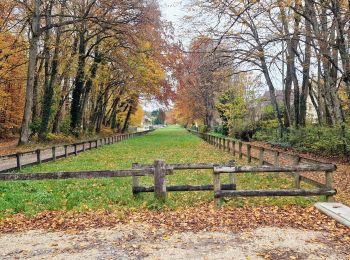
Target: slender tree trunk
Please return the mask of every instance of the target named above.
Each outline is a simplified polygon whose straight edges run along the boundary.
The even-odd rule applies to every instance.
[[[79,118],[78,125],[80,125],[84,117],[85,112],[88,101],[89,96],[93,85],[93,80],[96,78],[98,66],[102,59],[101,60],[101,55],[99,51],[99,47],[100,37],[97,36],[95,49],[94,54],[94,58],[93,63],[90,70],[90,76],[86,82],[85,85],[84,90],[81,107],[80,108],[80,114],[78,118]],[[86,129],[86,125],[85,123],[85,127]]]
[[[42,58],[39,63],[39,66],[35,74],[34,80],[33,91],[33,99],[32,118],[32,122],[34,122],[38,117],[40,112],[39,107],[39,101],[38,103],[39,97],[39,76],[43,66],[44,61]],[[39,61],[35,62],[38,63],[38,62]]]
[[[61,123],[63,109],[69,93],[68,94],[69,84],[69,78],[70,77],[66,76],[64,78],[63,86],[60,99],[56,113],[54,119],[52,129],[52,133],[59,133],[60,131],[60,121]]]
[[[52,109],[53,96],[54,92],[54,84],[55,84],[58,67],[58,58],[60,39],[61,35],[60,30],[61,32],[60,26],[57,30],[55,45],[54,52],[50,68],[49,69],[50,57],[50,50],[48,44],[51,34],[50,30],[47,30],[45,36],[45,45],[44,49],[45,61],[45,84],[43,104],[42,115],[42,119],[39,134],[39,140],[43,141],[46,137],[47,132]],[[46,15],[46,22],[47,26],[51,26],[51,16],[52,2],[51,2]],[[62,15],[60,18],[60,22],[62,22]]]
[[[76,130],[80,131],[80,127],[79,122],[81,122],[80,117],[81,98],[83,91],[85,78],[85,74],[86,48],[86,42],[85,37],[86,31],[87,30],[83,29],[79,32],[79,53],[77,73],[75,79],[75,85],[72,96],[71,113],[71,130],[75,131]]]
[[[303,75],[302,88],[300,98],[300,125],[304,127],[305,127],[306,123],[307,105],[307,99],[309,95],[309,90],[311,87],[310,80],[310,76],[311,50],[311,26],[310,22],[306,19],[305,20],[305,47],[304,52],[303,71]],[[304,12],[309,18],[310,15],[310,6],[308,1],[305,1],[305,5]]]
[[[70,78],[69,73],[71,68],[68,64],[72,64],[75,56],[77,52],[78,38],[79,37],[74,37],[73,44],[73,51],[70,56],[70,58],[66,61],[66,65],[63,72],[60,77],[61,78],[57,81],[60,82],[64,81],[63,82],[62,87],[60,95],[60,99],[56,113],[54,118],[52,130],[53,133],[59,133],[60,131],[60,124],[61,122],[65,104],[69,94],[70,82]]]
[[[300,14],[296,13],[294,15],[294,31],[292,36],[290,37],[290,33],[287,19],[283,5],[278,5],[281,13],[281,18],[285,36],[287,39],[287,53],[286,57],[287,67],[287,72],[286,79],[284,96],[286,113],[288,120],[285,124],[286,127],[289,127],[291,123],[290,120],[291,116],[291,103],[292,83],[294,86],[294,122],[295,126],[299,126],[299,87],[298,80],[296,75],[295,58],[297,53],[297,47],[299,43],[300,35]],[[295,9],[300,11],[301,7],[300,0],[296,0],[295,3]]]
[[[254,39],[257,44],[257,49],[259,53],[260,66],[262,70],[264,77],[269,89],[271,103],[274,108],[278,122],[280,133],[281,138],[282,136],[283,132],[283,120],[282,116],[277,100],[275,92],[275,88],[271,79],[266,61],[265,57],[265,53],[262,45],[260,41],[260,38],[257,31],[255,26],[254,21],[251,20],[250,28],[254,37]]]
[[[130,105],[128,107],[127,114],[125,118],[122,130],[122,132],[126,132],[128,128],[129,122],[131,115],[133,107],[134,106]]]
[[[350,109],[350,60],[349,45],[348,47],[346,41],[345,37],[346,33],[345,31],[346,21],[343,20],[341,15],[340,2],[339,0],[334,0],[333,3],[333,8],[332,8],[334,16],[336,21],[337,29],[337,40],[336,45],[340,55],[342,63],[343,71],[343,80],[345,84],[345,88],[347,96],[347,101],[348,109]],[[349,9],[350,7],[350,2],[349,4]],[[346,10],[349,11],[350,13],[350,10]]]
[[[38,49],[38,45],[40,34],[40,10],[41,0],[34,0],[34,7],[31,19],[31,30],[32,30],[31,34],[29,52],[28,70],[27,74],[26,97],[25,108],[23,118],[20,137],[19,140],[19,144],[25,144],[28,142],[29,134],[29,130],[31,115],[33,104],[33,90],[35,78],[36,64]]]

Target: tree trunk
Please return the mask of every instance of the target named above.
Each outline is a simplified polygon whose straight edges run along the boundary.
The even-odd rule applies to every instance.
[[[305,19],[305,46],[303,66],[303,70],[302,72],[303,74],[302,89],[300,97],[300,125],[304,127],[305,127],[306,123],[307,105],[307,99],[309,95],[309,90],[311,87],[310,80],[310,76],[311,50],[311,26],[310,21],[307,20],[309,19]],[[304,11],[305,13],[309,18],[310,14],[310,6],[308,1],[309,0],[305,1],[305,6]],[[316,106],[315,109],[317,109]]]
[[[128,128],[128,126],[131,115],[133,107],[131,104],[128,107],[128,111],[126,116],[124,122],[122,130],[122,132],[126,132],[126,131]]]
[[[27,144],[29,136],[29,131],[31,115],[33,104],[33,90],[35,78],[36,64],[37,57],[38,51],[38,45],[40,34],[40,10],[41,0],[34,0],[34,7],[31,19],[31,26],[32,34],[30,40],[28,67],[27,76],[26,93],[26,97],[25,106],[19,142],[19,144]]]
[[[86,53],[85,55],[86,49],[86,41],[85,36],[86,30],[84,29],[79,32],[79,53],[77,73],[75,79],[75,85],[72,96],[71,113],[71,130],[75,131],[76,130],[80,131],[80,127],[79,122],[81,122],[80,118],[81,106],[81,97],[83,92],[85,77],[85,69]]]
[[[297,47],[299,43],[299,37],[300,28],[299,30],[300,18],[300,14],[295,12],[294,17],[294,31],[292,37],[288,36],[290,35],[288,23],[284,8],[282,5],[279,5],[284,32],[286,38],[287,46],[287,53],[286,57],[287,67],[287,72],[285,84],[285,88],[284,97],[286,113],[285,122],[285,126],[289,127],[291,123],[290,121],[291,115],[291,103],[292,83],[294,86],[294,123],[297,127],[299,124],[299,86],[296,74],[295,57],[297,53]],[[295,4],[295,9],[300,11],[301,7],[300,0],[297,0]]]
[[[59,133],[60,131],[60,124],[61,122],[63,109],[69,93],[68,94],[69,84],[69,78],[70,77],[66,76],[64,78],[63,86],[60,99],[56,113],[54,118],[52,130],[52,133]]]
[[[341,18],[340,1],[338,0],[334,0],[333,3],[333,8],[332,8],[334,16],[336,21],[337,29],[337,40],[336,45],[339,51],[340,56],[341,58],[343,70],[343,80],[345,84],[345,88],[347,96],[347,101],[348,109],[350,109],[350,58],[349,47],[347,47],[347,44],[345,39],[346,31],[345,33],[346,22]],[[349,4],[349,9],[350,7],[350,2]]]
[[[80,107],[80,113],[78,125],[80,125],[84,117],[85,112],[88,101],[89,96],[93,85],[93,80],[96,78],[98,66],[102,59],[101,60],[101,55],[99,52],[99,46],[100,38],[101,37],[97,36],[95,49],[94,54],[94,58],[93,63],[90,70],[90,76],[86,82],[85,84],[83,96],[82,103]]]
[[[38,103],[39,104],[38,100],[39,96],[39,85],[38,87],[39,80],[39,76],[43,66],[43,59],[41,59],[37,70],[34,77],[33,92],[33,98],[32,117],[32,122],[34,122],[38,117],[40,112]],[[38,61],[35,62],[38,63]]]
[[[60,39],[61,35],[61,30],[58,26],[57,31],[54,52],[52,59],[51,65],[49,69],[50,51],[49,46],[48,46],[51,34],[50,29],[46,31],[44,52],[45,58],[45,86],[43,104],[42,115],[42,119],[39,134],[39,140],[42,141],[46,138],[46,135],[48,131],[48,127],[52,109],[53,98],[54,90],[54,86],[58,69],[58,59]],[[46,15],[46,25],[49,26],[51,25],[51,17],[52,1]],[[62,22],[62,15],[59,20]],[[62,6],[61,16],[62,14],[63,8]]]

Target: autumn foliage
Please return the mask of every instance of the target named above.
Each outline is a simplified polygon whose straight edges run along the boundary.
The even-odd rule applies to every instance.
[[[0,138],[10,134],[15,134],[21,123],[23,112],[25,87],[24,89],[26,73],[26,66],[25,68],[26,59],[25,52],[26,44],[21,36],[17,37],[15,33],[0,28]],[[10,22],[6,16],[7,13],[11,7],[8,3],[2,2],[0,4],[0,24],[6,25]]]
[[[166,104],[174,93],[170,84],[173,44],[168,41],[172,32],[169,24],[162,22],[159,7],[157,1],[126,1],[122,0],[94,1],[61,1],[51,0],[37,1],[26,2],[10,1],[0,4],[0,128],[2,137],[20,132],[20,144],[37,137],[42,141],[46,140],[49,133],[79,136],[83,134],[98,133],[104,128],[110,128],[114,131],[127,131],[134,114],[138,111],[137,122],[141,121],[140,100],[149,100],[154,99]]]

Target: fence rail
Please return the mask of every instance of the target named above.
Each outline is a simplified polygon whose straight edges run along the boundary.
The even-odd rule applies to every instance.
[[[314,159],[302,157],[291,153],[277,151],[273,149],[253,145],[249,143],[221,137],[205,133],[201,133],[197,131],[190,129],[186,129],[190,132],[198,136],[209,143],[219,148],[232,153],[233,155],[237,155],[241,160],[245,156],[249,164],[252,160],[256,160],[260,166],[264,165],[275,166],[279,166],[281,162],[280,161],[282,156],[290,159],[293,163],[293,165],[299,165],[302,163],[306,163],[312,165],[316,165],[325,164],[322,162]],[[304,176],[300,175],[299,172],[293,171],[284,171],[284,173],[294,177],[295,188],[300,188],[300,182],[303,181],[310,184],[315,186],[321,188],[325,186],[325,184],[311,178]],[[268,152],[272,158],[272,162],[267,160],[266,156]],[[253,155],[253,151],[257,151],[257,155]],[[336,167],[334,165],[329,167]]]
[[[134,195],[136,195],[142,192],[154,192],[156,198],[164,200],[166,197],[167,191],[171,192],[180,191],[205,191],[214,190],[214,186],[210,184],[208,185],[186,185],[166,186],[165,178],[167,169],[172,171],[175,170],[202,169],[212,169],[212,170],[216,167],[231,167],[235,165],[235,162],[232,160],[227,163],[204,163],[182,164],[165,164],[165,161],[161,160],[157,160],[151,165],[142,165],[138,163],[133,164],[133,169],[154,169],[154,186],[146,187],[140,186],[139,181],[139,176],[133,176],[132,185],[132,191]],[[236,189],[236,186],[233,174],[229,174],[229,184],[222,184],[222,190],[227,190]]]
[[[2,156],[0,156],[0,173],[1,173],[13,170],[21,170],[25,166],[29,166],[39,164],[50,161],[54,161],[60,158],[65,158],[94,148],[98,148],[102,146],[112,144],[126,140],[133,137],[138,136],[144,135],[155,130],[148,130],[140,132],[115,135],[107,137],[64,145],[59,146],[55,146],[48,148],[42,149],[38,149],[26,152],[19,153]]]
[[[332,173],[337,167],[332,164],[313,164],[305,165],[301,164],[289,166],[235,166],[234,160],[224,164],[207,163],[191,164],[165,164],[165,161],[155,161],[154,165],[141,165],[137,163],[133,164],[133,169],[155,169],[154,174],[154,186],[148,187],[144,187],[140,186],[138,176],[133,176],[132,190],[134,195],[144,192],[154,192],[156,198],[164,200],[168,191],[195,191],[214,190],[214,201],[216,206],[220,206],[222,197],[253,196],[312,196],[325,195],[328,201],[332,201],[336,191],[333,187],[332,178]],[[323,172],[325,175],[326,183],[320,186],[316,185],[317,189],[301,189],[298,182],[299,187],[289,189],[267,190],[237,190],[236,181],[236,174],[247,173],[273,173],[277,174],[281,172],[284,173],[291,173],[299,175],[300,172]],[[166,186],[164,169],[169,168],[172,170],[197,169],[213,169],[213,184],[196,186],[188,185]],[[221,184],[221,174],[229,174],[230,184]]]
[[[325,195],[330,202],[337,191],[333,189],[332,176],[332,171],[336,169],[335,165],[330,164],[282,166],[235,166],[234,160],[227,163],[209,163],[187,164],[167,164],[162,160],[156,160],[153,165],[143,165],[136,163],[132,164],[132,169],[122,170],[85,171],[75,172],[24,173],[0,173],[0,180],[7,181],[57,179],[79,179],[98,178],[121,177],[132,177],[132,191],[135,196],[140,193],[145,192],[154,192],[154,196],[158,199],[165,200],[168,192],[185,191],[214,191],[214,201],[216,206],[220,206],[222,197],[250,196],[306,196]],[[319,188],[315,189],[300,189],[300,187],[294,189],[268,190],[236,190],[236,174],[255,172],[255,173],[268,172],[276,173],[283,172],[305,172],[304,171],[325,172],[326,183]],[[195,185],[182,185],[166,186],[166,176],[174,174],[174,170],[185,170],[188,169],[212,169],[213,180],[213,184]],[[154,186],[148,187],[140,186],[139,178],[143,176],[154,176]],[[229,184],[221,184],[221,174],[229,174]]]

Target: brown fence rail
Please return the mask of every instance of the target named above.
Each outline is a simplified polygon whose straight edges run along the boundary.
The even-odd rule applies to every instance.
[[[133,164],[133,169],[154,169],[154,186],[148,187],[144,187],[140,186],[139,181],[139,176],[133,176],[132,185],[132,191],[134,195],[136,195],[142,192],[154,192],[156,198],[161,199],[165,199],[167,191],[171,192],[178,191],[203,191],[214,190],[214,186],[209,184],[210,185],[186,185],[166,186],[165,181],[166,171],[167,169],[172,171],[175,170],[202,169],[212,169],[212,170],[216,167],[231,167],[235,165],[235,162],[232,160],[227,163],[204,163],[182,164],[165,164],[165,161],[161,160],[156,160],[153,165],[143,165],[136,163]],[[233,176],[233,174],[229,174],[229,184],[223,184],[221,188],[224,190],[232,190],[236,189],[236,185]]]
[[[325,195],[328,201],[333,201],[333,197],[336,193],[336,191],[333,187],[333,172],[336,168],[336,166],[332,164],[314,164],[312,165],[305,165],[283,166],[249,166],[227,167],[215,167],[213,172],[214,178],[214,193],[215,203],[218,207],[220,204],[220,199],[224,197],[251,196],[308,196]],[[295,172],[299,175],[300,172],[312,172],[324,172],[325,176],[326,182],[321,188],[313,189],[301,189],[299,182],[299,186],[289,190],[284,189],[278,190],[237,190],[225,191],[221,189],[220,175],[224,173],[229,173],[233,174],[253,172],[254,173],[261,173],[266,172],[278,174],[281,172]]]
[[[14,170],[21,170],[25,166],[29,166],[39,164],[50,161],[54,161],[57,159],[71,156],[94,148],[98,148],[102,146],[112,144],[126,140],[133,137],[138,136],[144,135],[155,130],[148,130],[140,132],[123,134],[122,134],[81,142],[59,146],[54,146],[50,148],[43,149],[39,149],[31,151],[13,154],[2,156],[0,156],[0,173],[6,172]]]
[[[219,206],[222,197],[249,196],[308,196],[325,195],[330,202],[337,191],[333,189],[332,178],[332,172],[336,169],[335,165],[329,164],[298,165],[290,166],[235,166],[234,160],[227,163],[208,163],[186,164],[167,164],[162,160],[156,160],[152,165],[143,165],[136,163],[132,164],[132,169],[124,170],[81,171],[77,172],[24,173],[0,173],[0,180],[7,181],[16,181],[53,179],[57,180],[64,179],[77,179],[98,178],[121,177],[132,177],[132,191],[135,196],[140,193],[145,192],[154,192],[155,197],[162,200],[166,199],[167,192],[182,191],[214,191],[214,199],[215,205]],[[281,172],[294,172],[298,173],[307,171],[320,172],[325,172],[326,183],[317,189],[302,189],[298,188],[288,190],[284,189],[280,190],[236,190],[236,175],[250,172],[257,173],[269,172],[277,174]],[[213,184],[195,185],[184,185],[166,186],[166,176],[174,174],[174,170],[185,170],[188,169],[212,169],[213,175]],[[143,176],[154,176],[154,186],[148,187],[139,186],[139,178]],[[229,184],[221,184],[221,174],[229,174]]]
[[[315,165],[320,164],[324,164],[320,161],[303,157],[289,153],[276,151],[276,150],[263,147],[256,146],[249,143],[231,139],[229,138],[225,138],[205,133],[201,133],[197,131],[190,129],[186,129],[190,132],[198,136],[209,143],[219,148],[231,153],[236,156],[237,154],[240,159],[246,157],[248,163],[250,163],[254,160],[257,161],[260,166],[264,165],[275,166],[279,166],[281,163],[281,157],[288,158],[293,162],[293,165],[298,165],[302,163],[307,164]],[[303,181],[312,185],[322,188],[325,184],[317,181],[308,177],[300,175],[298,172],[289,171],[283,173],[293,176],[295,184],[295,188],[300,188],[300,182]],[[268,154],[273,157],[272,161],[267,161],[266,156]],[[254,156],[253,151],[257,152],[257,155]]]

